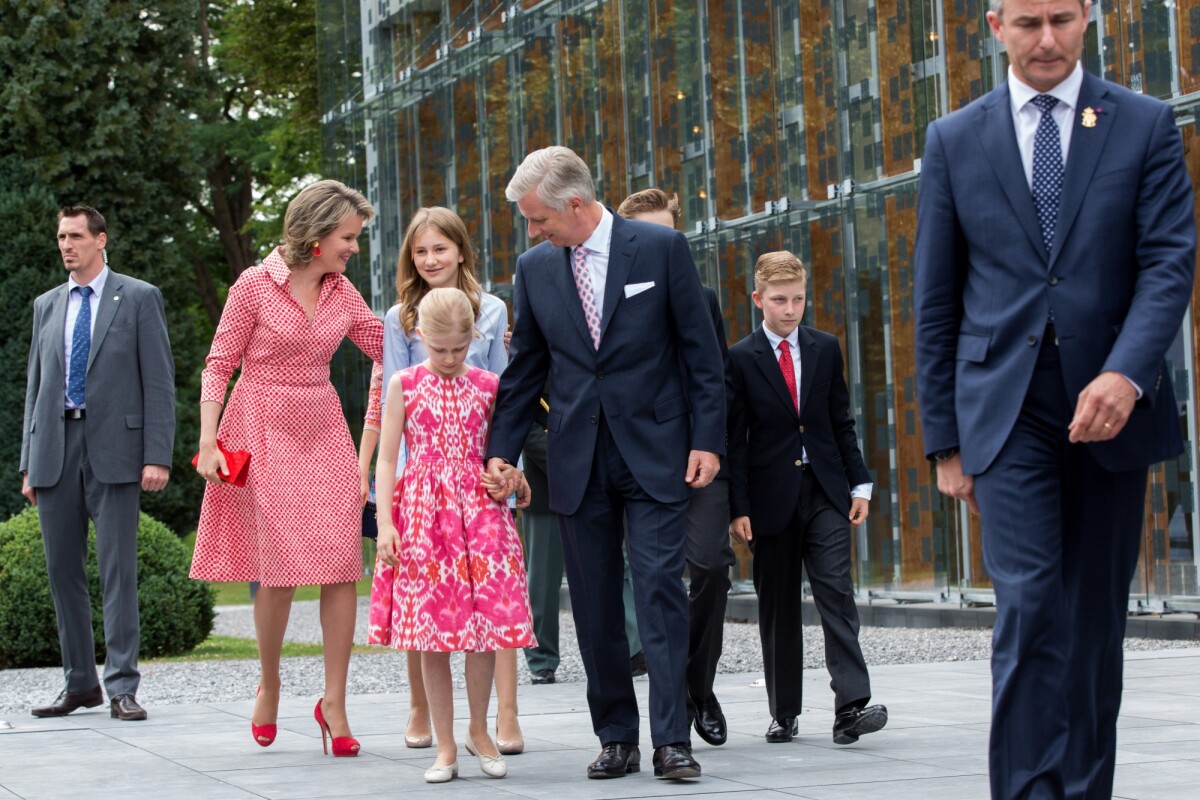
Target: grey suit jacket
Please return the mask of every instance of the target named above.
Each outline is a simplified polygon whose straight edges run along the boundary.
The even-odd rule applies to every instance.
[[[175,426],[175,395],[174,370],[161,293],[156,287],[140,280],[110,271],[98,307],[87,366],[85,435],[89,462],[97,478],[104,483],[138,483],[145,464],[171,466]],[[66,282],[35,299],[19,470],[28,473],[29,484],[35,488],[53,487],[61,477],[65,444],[65,385],[64,334],[69,286]]]

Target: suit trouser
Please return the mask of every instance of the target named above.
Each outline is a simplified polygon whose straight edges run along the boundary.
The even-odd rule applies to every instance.
[[[601,416],[589,482],[577,512],[560,518],[568,582],[582,659],[588,679],[587,696],[595,733],[603,744],[639,742],[639,715],[623,626],[622,579],[623,516],[628,524],[629,562],[632,572],[638,624],[649,672],[649,710],[653,747],[689,741],[685,681],[688,646],[688,597],[682,581],[685,556],[687,498],[668,504],[653,499],[636,482]]]
[[[137,589],[137,530],[140,493],[139,483],[102,483],[93,472],[88,460],[83,421],[65,421],[65,452],[61,477],[55,486],[37,489],[38,508],[51,591],[54,601],[67,690],[75,692],[89,691],[97,686],[95,650],[88,585],[85,570],[89,516],[95,525],[99,574],[103,595],[103,616],[106,652],[104,682],[108,696],[137,693],[140,677],[137,661],[140,644],[140,628]]]
[[[1092,457],[1087,445],[1069,444],[1067,428],[1075,410],[1066,393],[1057,347],[1050,341],[1044,344],[1017,423],[997,458],[985,473],[975,477],[975,492],[981,512],[984,562],[995,589],[997,617],[992,644],[993,708],[990,749],[990,778],[993,798],[1110,798],[1115,764],[1116,726],[1122,689],[1123,647],[1129,588],[1138,557],[1147,469],[1115,473],[1106,471]]]
[[[790,528],[775,536],[753,538],[753,580],[759,600],[759,624],[769,708],[773,719],[799,716],[802,709],[803,638],[801,566],[805,565],[816,608],[821,619],[825,642],[825,659],[835,696],[835,711],[867,704],[871,695],[869,675],[857,636],[860,628],[851,574],[849,518],[830,503],[810,467],[802,471],[799,500]]]
[[[689,579],[689,648],[687,666],[688,709],[713,700],[713,684],[723,645],[723,628],[730,586],[729,569],[736,561],[730,544],[728,528],[730,512],[728,480],[720,479],[692,493],[686,515],[686,557]]]
[[[562,543],[557,514],[532,514],[525,512],[521,514],[525,543],[526,567],[535,636],[539,646],[524,649],[527,666],[531,672],[547,669],[556,670],[560,663],[559,630],[560,591],[564,566]],[[636,621],[636,609],[628,567],[626,562],[622,595],[625,619],[624,623],[631,656],[642,649]]]

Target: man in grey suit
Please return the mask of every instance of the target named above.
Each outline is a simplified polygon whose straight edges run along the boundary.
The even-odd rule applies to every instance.
[[[174,372],[161,293],[155,286],[107,269],[105,218],[88,206],[70,206],[59,212],[57,238],[68,281],[35,299],[20,461],[24,496],[38,508],[66,678],[65,688],[51,704],[32,709],[33,716],[52,717],[103,704],[103,695],[97,678],[89,596],[84,564],[89,517],[94,522],[103,599],[106,658],[104,677],[112,717],[124,720],[145,720],[146,712],[136,701],[140,636],[137,589],[137,531],[140,491],[161,491],[168,482],[175,428]]]

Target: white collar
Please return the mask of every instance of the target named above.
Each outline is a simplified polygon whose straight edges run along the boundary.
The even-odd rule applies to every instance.
[[[768,340],[773,350],[778,350],[780,342],[785,340],[772,331],[763,323],[762,329]],[[799,325],[798,325],[787,338],[788,343],[792,353],[798,352],[798,337]]]
[[[1068,109],[1072,110],[1076,107],[1083,80],[1083,70],[1081,65],[1078,61],[1069,76],[1047,92],[1039,92],[1017,78],[1012,67],[1009,67],[1007,83],[1009,88],[1013,113],[1017,114],[1034,98],[1043,93],[1054,97]]]
[[[610,249],[611,236],[613,223],[613,214],[601,205],[602,211],[601,219],[592,233],[581,245],[589,252],[607,255]]]
[[[109,269],[106,265],[101,271],[91,282],[85,285],[90,287],[98,298],[102,295],[107,278],[109,274]],[[68,293],[75,288],[80,288],[84,285],[76,281],[73,273],[68,275]]]

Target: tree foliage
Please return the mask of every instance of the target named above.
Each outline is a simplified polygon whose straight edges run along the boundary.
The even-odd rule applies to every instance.
[[[177,376],[178,421],[172,479],[165,491],[143,497],[143,508],[180,532],[194,528],[202,487],[188,463],[198,440],[198,379],[228,283],[278,240],[283,201],[306,175],[314,173],[319,151],[314,0],[235,0],[8,0],[0,5],[0,242],[0,350],[10,364],[26,364],[34,297],[65,280],[54,241],[56,208],[80,202],[100,208],[108,223],[110,267],[159,285],[164,295]],[[20,510],[18,463],[25,380],[0,383],[0,453],[0,516]]]

